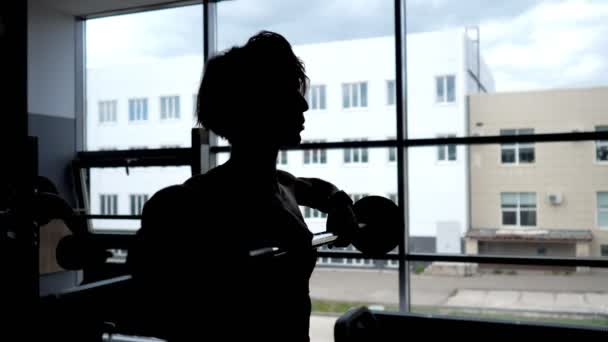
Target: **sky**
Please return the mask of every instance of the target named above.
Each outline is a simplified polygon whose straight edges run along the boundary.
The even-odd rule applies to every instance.
[[[406,10],[407,32],[421,32],[478,26],[480,30],[481,53],[493,74],[498,91],[521,91],[537,89],[599,86],[608,85],[608,0],[514,0],[506,1],[484,0],[408,0]],[[232,0],[218,4],[218,45],[220,49],[245,42],[247,38],[259,30],[266,29],[282,33],[293,44],[301,44],[392,35],[394,31],[393,0]],[[87,67],[156,61],[168,58],[202,54],[202,7],[198,5],[90,20],[87,24]]]

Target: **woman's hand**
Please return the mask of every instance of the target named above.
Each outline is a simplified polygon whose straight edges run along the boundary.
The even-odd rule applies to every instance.
[[[338,236],[338,239],[331,245],[338,247],[347,247],[352,241],[353,236],[358,227],[358,222],[353,209],[353,203],[349,196],[342,191],[338,191],[331,195],[328,201],[328,217],[326,227],[327,231]]]

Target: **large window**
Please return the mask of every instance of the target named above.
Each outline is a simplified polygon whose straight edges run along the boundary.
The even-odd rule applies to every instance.
[[[599,228],[608,228],[608,192],[597,192],[597,220]]]
[[[455,76],[453,75],[447,75],[443,76],[439,76],[435,78],[436,82],[436,103],[451,103],[456,101]]]
[[[608,140],[600,140],[596,141],[596,160],[599,162],[608,162]],[[597,126],[596,129],[597,132],[608,132],[608,126]]]
[[[342,105],[344,109],[352,108],[367,107],[368,105],[367,82],[358,82],[356,83],[346,83],[342,84]]]
[[[176,119],[180,118],[180,96],[161,96],[160,99],[160,116],[161,120],[168,119]]]
[[[534,163],[535,159],[535,150],[534,143],[510,143],[501,145],[501,162],[504,164],[525,164]],[[534,129],[525,128],[527,129],[500,129],[500,135],[510,136],[515,135],[527,135],[534,134]]]
[[[525,227],[536,226],[537,216],[536,193],[532,192],[503,192],[501,195],[502,226],[520,226]]]

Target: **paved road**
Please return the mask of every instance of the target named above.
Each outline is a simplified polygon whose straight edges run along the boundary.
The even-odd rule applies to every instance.
[[[411,275],[411,296],[413,305],[442,305],[458,290],[468,289],[473,290],[541,291],[546,292],[569,292],[608,293],[608,274],[579,274],[563,275],[541,274],[531,272],[525,273],[521,272],[515,275],[496,275],[490,274],[467,277],[416,275]],[[324,269],[318,268],[313,274],[311,281],[311,297],[320,299],[363,302],[383,304],[398,304],[398,275],[397,271],[372,270]]]

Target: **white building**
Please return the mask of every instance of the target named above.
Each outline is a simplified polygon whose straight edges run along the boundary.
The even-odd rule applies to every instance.
[[[189,147],[195,97],[202,70],[202,57],[195,56],[159,60],[151,63],[87,70],[87,150],[143,148],[158,148],[168,146]],[[293,46],[296,54],[304,61],[311,85],[308,97],[310,110],[305,114],[306,128],[302,135],[304,141],[384,140],[396,138],[395,82],[395,44],[393,36]],[[408,138],[424,138],[468,134],[466,95],[478,91],[477,49],[463,30],[410,34],[407,41],[408,81]],[[431,247],[441,252],[460,252],[460,239],[468,228],[467,155],[465,147],[444,146],[440,147],[410,149],[408,157],[410,237],[436,237],[438,227],[447,227],[455,237],[446,244]],[[348,149],[320,151],[288,151],[279,155],[278,166],[298,176],[324,178],[355,196],[375,194],[395,198],[397,193],[397,170],[394,151],[387,149]],[[145,199],[164,186],[182,182],[190,176],[190,170],[185,167],[132,169],[128,177],[123,169],[91,170],[91,207],[93,213],[122,214],[137,213]],[[315,210],[303,209],[310,229],[315,232],[324,230],[325,219]],[[98,220],[93,225],[99,228],[137,228],[139,223]],[[483,62],[481,66],[481,84],[489,92],[494,90],[493,79]],[[228,155],[220,155],[220,162],[225,161]]]

